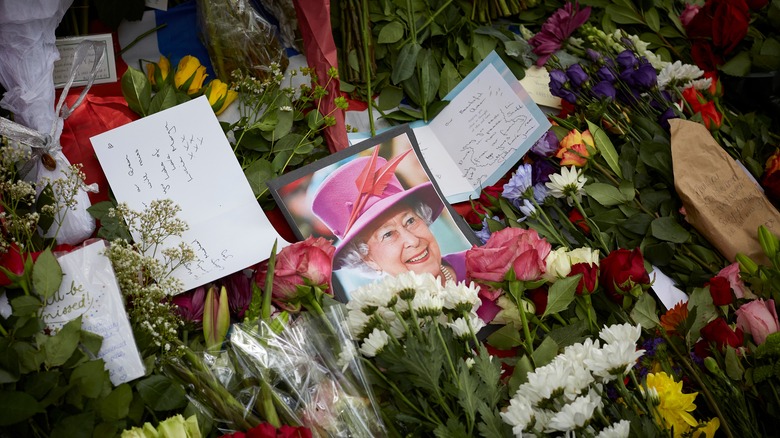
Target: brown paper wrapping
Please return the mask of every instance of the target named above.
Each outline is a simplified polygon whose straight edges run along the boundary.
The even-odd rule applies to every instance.
[[[685,209],[687,221],[705,237],[729,260],[733,262],[737,253],[745,254],[760,263],[769,264],[757,239],[757,228],[763,224],[776,234],[780,223],[780,214],[740,166],[721,147],[703,124],[674,118],[671,122],[671,147],[675,187]]]

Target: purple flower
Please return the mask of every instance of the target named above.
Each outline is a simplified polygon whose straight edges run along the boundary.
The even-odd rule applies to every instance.
[[[616,77],[612,69],[606,66],[603,66],[597,71],[596,75],[598,78],[604,81],[614,82],[616,79]]]
[[[252,298],[252,287],[251,280],[243,271],[239,271],[222,279],[222,283],[225,287],[227,291],[228,300],[230,312],[238,319],[243,319],[245,313],[248,308]]]
[[[184,293],[175,296],[172,299],[176,311],[184,321],[198,325],[202,323],[207,286],[206,285]]]
[[[600,63],[603,59],[603,55],[599,52],[589,48],[587,49],[586,50],[586,54],[590,60],[596,63]]]
[[[530,164],[522,164],[516,171],[504,186],[502,194],[503,197],[509,200],[515,200],[524,197],[525,193],[532,185],[532,169]]]
[[[558,167],[546,160],[539,160],[534,162],[533,167],[533,184],[543,184],[550,181],[549,176],[554,173],[558,173]],[[556,146],[557,144],[557,138],[556,140]]]
[[[585,72],[580,64],[573,64],[567,69],[566,74],[567,76],[575,87],[579,87],[589,79],[587,73]]]
[[[533,193],[534,199],[537,203],[542,204],[549,194],[549,190],[544,183],[540,182],[533,185]],[[549,181],[549,176],[548,179]]]
[[[531,151],[540,156],[545,157],[549,157],[556,153],[559,147],[558,141],[556,136],[552,130],[548,130],[531,148]],[[536,162],[534,168],[534,175],[536,175]],[[537,181],[535,177],[533,181]]]
[[[630,50],[625,50],[619,54],[616,59],[617,64],[624,69],[633,68],[638,62],[638,60],[634,53]]]
[[[657,81],[657,74],[655,69],[650,63],[645,61],[646,62],[641,63],[634,73],[633,78],[637,86],[645,90],[649,89],[656,85]]]
[[[616,96],[616,90],[614,86],[610,82],[606,81],[602,81],[592,87],[591,91],[593,95],[600,99],[607,99],[614,100]]]
[[[669,120],[677,117],[672,107],[668,107],[665,112],[660,115],[658,119],[658,122],[667,132],[670,128]]]
[[[587,7],[581,10],[577,4],[568,3],[562,8],[557,10],[542,26],[541,31],[528,41],[533,47],[533,52],[539,57],[536,63],[538,67],[544,65],[551,55],[560,49],[562,45],[577,28],[587,21],[590,15],[591,8]]]
[[[487,218],[484,218],[482,222],[482,227],[480,230],[476,230],[474,233],[480,240],[483,245],[488,241],[492,233],[489,229],[487,222]]]

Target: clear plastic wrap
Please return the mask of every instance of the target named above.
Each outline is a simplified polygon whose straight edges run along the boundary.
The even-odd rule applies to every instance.
[[[276,36],[276,28],[257,13],[247,0],[197,0],[199,34],[208,51],[210,59],[218,77],[224,81],[229,82],[233,70],[241,69],[260,79],[267,79],[271,73],[269,67],[272,62],[279,64],[282,71],[286,69],[288,61],[284,51]]]

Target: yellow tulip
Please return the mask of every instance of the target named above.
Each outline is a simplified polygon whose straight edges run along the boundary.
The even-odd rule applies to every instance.
[[[237,92],[228,88],[227,84],[218,79],[215,79],[210,82],[205,91],[205,95],[206,95],[210,104],[216,115],[221,114],[238,96]]]
[[[200,91],[207,76],[206,71],[206,67],[202,65],[198,59],[189,54],[181,59],[178,65],[177,70],[174,76],[174,82],[177,88],[191,95]]]
[[[146,65],[147,69],[147,76],[152,86],[157,87],[163,84],[167,78],[170,72],[170,62],[167,57],[161,56],[158,63],[150,63]]]

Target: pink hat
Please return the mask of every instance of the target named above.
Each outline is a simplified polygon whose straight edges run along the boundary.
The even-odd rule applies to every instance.
[[[370,225],[372,221],[394,205],[407,199],[424,203],[432,209],[432,221],[439,216],[444,206],[431,182],[423,183],[406,190],[401,185],[394,173],[394,169],[406,153],[391,160],[390,165],[383,157],[360,157],[340,167],[325,179],[315,195],[311,209],[339,240],[334,256],[333,269],[339,269],[344,266],[340,253],[353,238]],[[370,193],[361,193],[359,186],[361,178],[366,172],[371,179],[381,174],[389,172],[385,187],[381,187],[381,183],[372,185]],[[371,160],[374,160],[374,167],[370,170]],[[359,210],[353,213],[354,206],[358,206]]]

